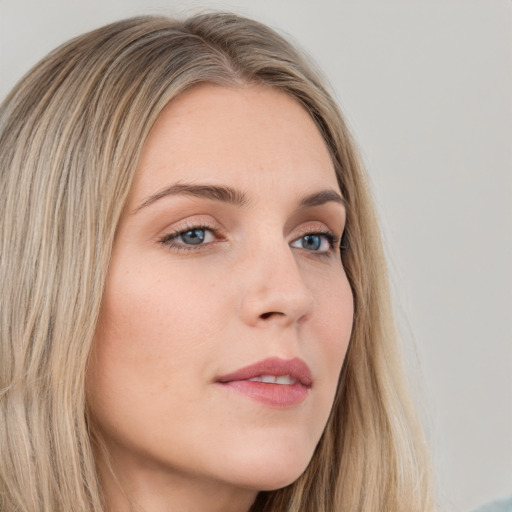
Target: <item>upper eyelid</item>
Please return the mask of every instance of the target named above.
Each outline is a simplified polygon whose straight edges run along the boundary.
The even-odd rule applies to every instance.
[[[319,221],[311,221],[302,223],[295,229],[302,233],[305,233],[317,231],[327,231],[331,232],[332,230],[325,222]]]
[[[214,231],[225,231],[224,227],[219,222],[212,220],[206,216],[200,215],[195,215],[191,217],[193,218],[187,217],[172,223],[160,231],[165,236],[175,234],[179,234],[188,230],[204,228]]]
[[[163,243],[172,239],[176,239],[182,234],[186,233],[193,230],[203,229],[212,232],[217,238],[221,231],[217,228],[204,224],[198,224],[194,225],[186,226],[171,230],[158,238],[159,242]]]
[[[325,233],[330,235],[336,240],[340,241],[343,235],[344,229],[335,230],[329,227],[327,223],[320,221],[313,221],[309,223],[304,223],[299,227],[299,231],[300,235],[304,235],[312,233]]]

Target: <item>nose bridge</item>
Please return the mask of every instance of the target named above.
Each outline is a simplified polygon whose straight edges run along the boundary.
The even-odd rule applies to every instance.
[[[312,309],[314,302],[313,295],[304,280],[292,250],[280,230],[267,228],[261,230],[260,234],[254,238],[250,251],[248,264],[249,274],[242,303],[242,314],[246,322],[252,324],[279,323],[284,325],[294,323],[305,317]]]

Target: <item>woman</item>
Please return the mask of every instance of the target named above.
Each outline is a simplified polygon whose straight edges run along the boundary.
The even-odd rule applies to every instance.
[[[424,511],[433,509],[425,444],[405,388],[392,327],[384,263],[371,201],[353,143],[335,103],[305,59],[276,33],[261,24],[229,14],[207,14],[180,22],[159,17],[134,18],[107,26],[73,40],[52,53],[23,78],[2,105],[0,113],[2,338],[1,343],[1,510],[124,511],[128,510],[371,511]]]

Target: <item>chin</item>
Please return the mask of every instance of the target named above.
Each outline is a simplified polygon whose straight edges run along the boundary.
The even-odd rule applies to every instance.
[[[306,454],[295,453],[265,458],[260,458],[256,461],[249,462],[245,464],[238,464],[236,477],[239,486],[248,488],[259,491],[267,491],[276,490],[288,486],[297,480],[303,473],[306,469],[311,459],[311,454]],[[235,463],[232,467],[236,467]]]

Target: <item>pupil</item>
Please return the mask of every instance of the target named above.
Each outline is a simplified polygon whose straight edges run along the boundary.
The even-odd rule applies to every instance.
[[[303,239],[303,248],[315,250],[319,250],[321,243],[320,237],[317,235],[305,235]]]
[[[194,245],[199,244],[203,242],[205,237],[205,230],[201,229],[194,229],[186,232],[181,235],[183,242]]]

